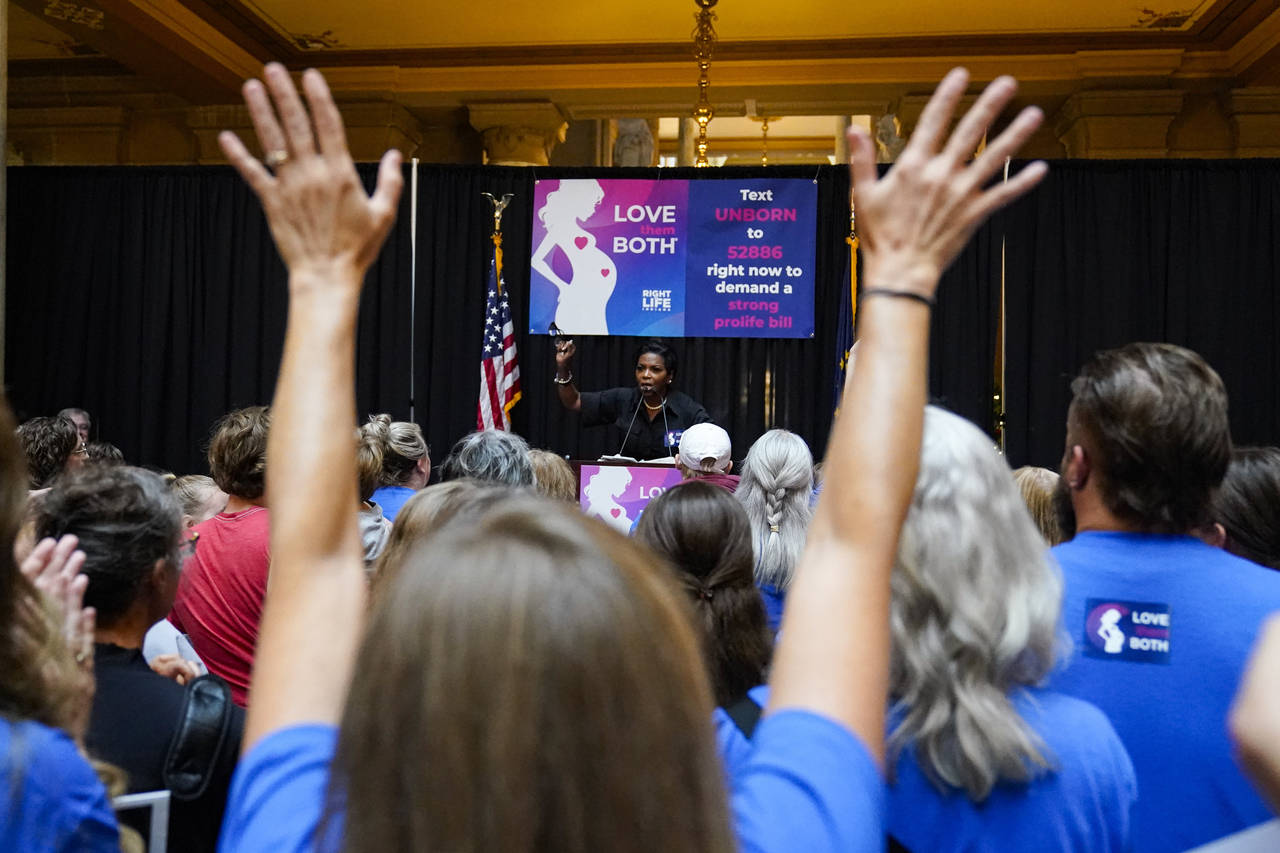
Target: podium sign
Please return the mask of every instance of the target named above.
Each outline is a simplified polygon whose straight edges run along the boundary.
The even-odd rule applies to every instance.
[[[624,534],[628,533],[649,501],[682,481],[681,471],[670,465],[629,465],[605,464],[582,462],[579,469],[579,501],[584,514],[601,519]]]

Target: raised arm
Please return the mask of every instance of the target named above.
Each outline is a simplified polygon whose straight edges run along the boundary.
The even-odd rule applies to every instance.
[[[581,411],[581,400],[579,391],[573,383],[572,360],[576,350],[574,340],[556,340],[555,349],[556,372],[555,381],[558,396],[562,405],[570,411]]]
[[[374,195],[366,195],[349,153],[341,119],[320,73],[309,69],[302,77],[310,116],[284,67],[273,63],[265,68],[265,83],[249,80],[242,89],[258,139],[276,173],[270,173],[231,132],[219,136],[223,151],[260,199],[278,249],[289,271],[289,306],[284,351],[273,406],[265,485],[271,501],[271,573],[256,654],[244,743],[246,750],[269,731],[300,722],[337,722],[340,716],[364,614],[365,579],[356,516],[357,494],[354,441],[354,342],[358,301],[365,273],[377,255],[393,223],[402,183],[399,152],[384,154]]]
[[[1238,759],[1258,790],[1274,810],[1280,813],[1280,612],[1269,617],[1257,642],[1233,703],[1229,719],[1229,730],[1234,743]]]
[[[1031,164],[1007,183],[983,187],[1038,126],[1043,116],[1035,107],[1024,110],[972,163],[968,162],[986,131],[1014,94],[1016,82],[1006,77],[994,80],[947,140],[946,129],[969,80],[966,72],[957,68],[941,82],[895,166],[882,178],[877,178],[874,144],[860,129],[850,133],[850,163],[864,264],[857,371],[849,379],[826,457],[825,484],[786,605],[771,683],[770,712],[789,707],[816,711],[850,726],[879,762],[883,762],[884,716],[888,690],[890,573],[917,471],[926,391],[927,349],[931,305],[941,274],[979,226],[995,210],[1029,190],[1045,173],[1044,163]]]

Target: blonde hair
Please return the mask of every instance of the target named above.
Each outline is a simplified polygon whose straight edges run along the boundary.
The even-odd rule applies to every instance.
[[[204,520],[204,514],[214,491],[223,494],[211,477],[200,475],[184,475],[170,480],[168,484],[181,506],[183,514],[198,520]]]
[[[369,415],[368,421],[360,427],[360,439],[371,448],[376,447],[381,456],[381,469],[379,481],[375,487],[402,485],[410,479],[420,460],[428,456],[429,450],[420,426],[413,422],[393,421],[390,414]]]
[[[958,416],[931,406],[926,409],[919,472],[912,501],[901,534],[893,575],[890,621],[892,644],[890,690],[898,720],[888,739],[889,768],[909,746],[923,773],[940,786],[962,789],[975,802],[983,801],[999,781],[1027,782],[1049,768],[1053,760],[1039,736],[1022,718],[1008,698],[1012,690],[1042,683],[1062,650],[1065,637],[1059,632],[1062,580],[1024,506],[1007,465],[982,432]]]
[[[359,501],[368,501],[379,486],[383,478],[384,462],[383,443],[378,437],[363,429],[358,429],[356,433],[357,446],[356,451],[356,463]]]
[[[1043,467],[1021,466],[1013,472],[1014,479],[1030,514],[1045,541],[1051,546],[1059,544],[1065,539],[1054,508],[1054,493],[1060,478],[1057,473]]]
[[[441,526],[460,512],[479,512],[506,495],[510,496],[512,490],[508,487],[463,478],[445,482],[424,488],[411,497],[400,509],[393,523],[386,546],[374,564],[372,592],[375,599],[392,583],[412,552],[432,535]]]
[[[531,449],[528,454],[534,470],[534,482],[536,491],[548,497],[574,503],[578,502],[578,482],[570,465],[559,455],[543,449]]]

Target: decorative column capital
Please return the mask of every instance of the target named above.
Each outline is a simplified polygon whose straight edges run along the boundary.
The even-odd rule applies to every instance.
[[[486,163],[493,165],[519,165],[548,166],[551,152],[557,144],[564,141],[568,126],[568,121],[562,110],[550,101],[531,101],[525,102],[467,105],[471,126],[481,133]]]
[[[1141,158],[1163,158],[1169,154],[1168,135],[1170,124],[1182,109],[1184,92],[1170,90],[1126,90],[1122,91],[1088,90],[1070,96],[1053,118],[1053,128],[1071,158],[1112,159]]]
[[[1231,90],[1225,99],[1224,110],[1230,122],[1235,142],[1235,155],[1242,158],[1261,157],[1280,157],[1280,88],[1256,88]]]

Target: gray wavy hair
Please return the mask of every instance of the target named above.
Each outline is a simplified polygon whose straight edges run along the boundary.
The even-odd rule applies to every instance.
[[[757,583],[785,590],[789,587],[796,565],[803,550],[812,513],[810,506],[813,484],[813,459],[808,446],[800,436],[784,429],[773,429],[761,436],[752,446],[745,458],[740,482],[735,494],[744,506],[751,524]]]
[[[910,746],[922,771],[938,786],[963,789],[972,800],[980,803],[1000,781],[1026,782],[1051,768],[1054,759],[1033,729],[1022,719],[1008,697],[1019,687],[1041,684],[1068,643],[1059,627],[1062,579],[1020,495],[1009,467],[980,429],[952,413],[931,406],[926,408],[919,474],[901,535],[892,579],[890,692],[898,722],[888,739],[890,769],[903,749]]]
[[[523,438],[511,432],[489,429],[470,433],[457,441],[452,448],[442,467],[442,477],[444,481],[466,478],[521,487],[531,487],[535,485],[535,475],[529,456],[529,446]]]

